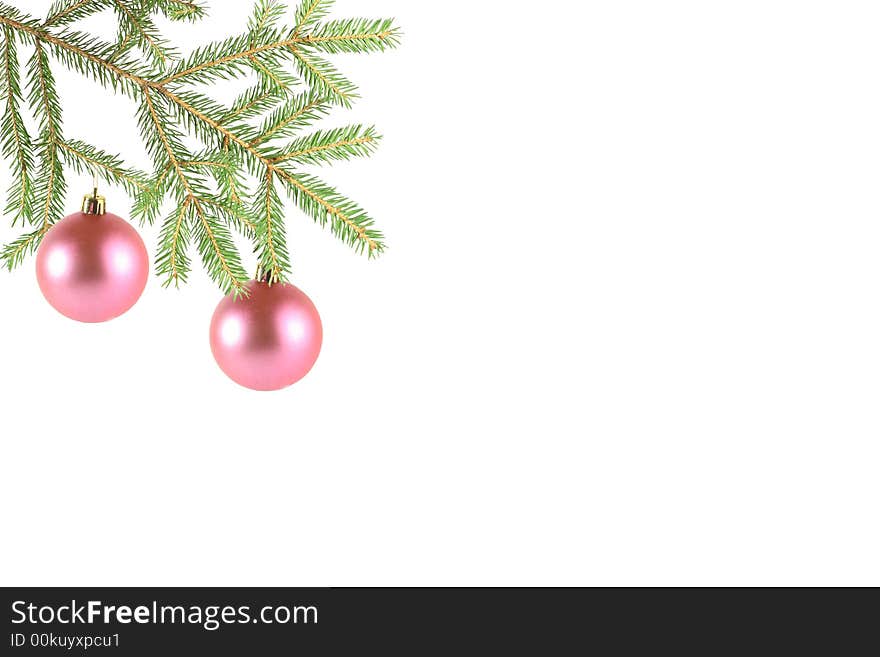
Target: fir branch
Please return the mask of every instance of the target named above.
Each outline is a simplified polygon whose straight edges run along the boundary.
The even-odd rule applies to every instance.
[[[271,39],[272,31],[276,30],[280,20],[286,11],[286,6],[277,0],[259,0],[256,5],[248,24],[248,31],[251,36],[249,45],[253,47],[257,45],[259,41]],[[296,84],[295,78],[271,61],[267,61],[256,53],[248,57],[249,62],[254,71],[269,85],[287,91],[291,90]]]
[[[272,158],[275,163],[280,163],[290,161],[306,164],[321,164],[349,160],[356,157],[367,157],[375,151],[381,138],[376,132],[375,127],[365,127],[358,125],[316,132],[311,135],[293,141],[288,147],[288,151]]]
[[[288,138],[323,117],[329,112],[330,106],[323,95],[316,95],[312,93],[304,93],[290,99],[285,105],[266,119],[260,129],[259,135],[250,143],[255,147],[265,142],[277,139]]]
[[[330,222],[332,233],[360,253],[367,253],[371,258],[380,255],[385,249],[383,234],[374,228],[374,221],[365,211],[331,187],[314,177],[297,173],[281,168],[274,169],[286,186],[291,196],[304,212],[324,227]]]
[[[37,41],[34,54],[28,65],[29,91],[29,100],[39,125],[41,134],[37,149],[41,165],[41,171],[34,189],[34,197],[40,200],[40,207],[35,213],[34,219],[45,230],[63,216],[66,188],[63,167],[58,150],[58,143],[62,139],[61,124],[61,108],[55,85],[55,81],[42,42]]]
[[[254,213],[262,219],[256,226],[256,237],[259,242],[260,269],[265,272],[269,272],[272,278],[280,280],[289,269],[289,257],[283,223],[280,218],[283,213],[283,206],[274,186],[275,167],[268,157],[263,154],[246,139],[239,136],[172,92],[164,91],[164,95],[176,105],[206,125],[219,133],[224,139],[227,146],[233,144],[243,155],[248,155],[253,163],[251,170],[255,171],[259,165],[265,166],[265,178],[262,183],[258,198],[266,200],[262,208],[265,212]]]
[[[266,165],[271,164],[269,158],[257,150],[250,142],[248,136],[241,136],[228,127],[222,125],[218,119],[212,118],[210,114],[196,104],[189,103],[186,98],[163,89],[162,94],[180,110],[189,116],[187,121],[195,120],[203,124],[201,129],[212,129],[222,138],[226,146],[233,145],[243,153],[251,156],[254,163]]]
[[[29,90],[29,99],[31,107],[38,121],[40,130],[47,135],[50,141],[54,141],[60,137],[61,131],[61,107],[55,84],[55,80],[44,48],[41,41],[37,41],[35,50],[28,67]]]
[[[295,18],[295,27],[294,32],[298,35],[308,28],[313,26],[330,13],[334,0],[302,0],[296,11]]]
[[[190,198],[195,201],[210,195],[204,176],[194,174],[183,167],[182,162],[194,160],[184,144],[184,135],[178,131],[168,112],[168,104],[159,102],[166,100],[164,96],[154,99],[152,90],[144,92],[144,103],[139,112],[139,120],[142,136],[160,170],[168,169],[170,176],[162,179],[169,189],[175,192],[178,199]]]
[[[143,77],[147,74],[134,62],[128,60],[118,63],[111,62],[108,58],[112,53],[113,46],[79,33],[66,32],[59,36],[52,35],[30,18],[24,17],[16,10],[11,11],[4,5],[0,5],[0,23],[28,35],[38,43],[45,43],[53,48],[53,54],[67,66],[72,69],[96,79],[103,85],[122,90],[133,96],[137,88],[152,87],[157,84]]]
[[[139,12],[121,0],[112,0],[114,9],[119,17],[121,29],[123,36],[113,58],[117,59],[128,43],[139,45],[143,52],[156,64],[161,68],[165,67],[176,54],[163,39],[159,33],[148,11]]]
[[[173,231],[166,234],[172,252],[167,260],[160,259],[156,266],[169,276],[168,283],[176,283],[187,276],[186,261],[181,255],[178,248],[183,237],[189,234],[181,228],[188,212],[193,218],[193,234],[198,241],[198,248],[210,277],[226,291],[241,292],[247,279],[236,248],[226,232],[224,227],[207,214],[202,200],[211,196],[204,184],[204,179],[188,174],[183,164],[184,160],[180,154],[187,154],[180,136],[168,128],[168,121],[148,91],[145,95],[145,109],[142,120],[143,130],[146,134],[151,122],[157,139],[153,147],[156,151],[164,151],[164,156],[177,178],[180,196],[184,198]]]
[[[77,173],[97,176],[108,184],[115,184],[121,186],[132,196],[148,191],[149,185],[145,174],[126,167],[124,163],[119,157],[107,153],[95,147],[78,140],[59,140],[57,144],[67,165],[74,169]]]
[[[234,202],[228,201],[222,198],[206,198],[201,201],[202,205],[215,213],[216,216],[224,220],[228,225],[253,241],[256,237],[258,220],[251,210],[247,206],[240,202]]]
[[[297,43],[293,39],[277,37],[273,32],[259,35],[250,35],[246,34],[234,37],[199,48],[170,71],[168,75],[158,83],[162,86],[185,81],[191,83],[204,83],[230,79],[244,73],[249,59],[257,55],[266,55],[278,58],[284,55],[285,49]]]
[[[223,289],[241,292],[245,274],[229,230],[237,230],[255,241],[260,270],[281,281],[290,268],[279,185],[318,223],[330,225],[333,232],[358,251],[374,256],[384,249],[383,237],[364,210],[318,179],[292,169],[293,165],[326,163],[371,154],[380,138],[372,127],[352,126],[299,135],[302,130],[326,115],[333,105],[351,106],[357,87],[318,53],[383,51],[399,44],[399,33],[390,20],[352,19],[322,23],[332,5],[332,0],[303,0],[297,7],[293,28],[283,27],[284,5],[277,0],[258,0],[245,34],[203,46],[178,63],[170,64],[174,53],[151,20],[157,11],[175,19],[194,20],[204,15],[203,5],[185,0],[55,0],[48,19],[41,22],[0,2],[0,20],[8,49],[18,36],[37,49],[28,67],[28,99],[41,129],[36,148],[41,170],[31,194],[46,205],[33,212],[39,231],[45,232],[63,209],[64,163],[79,172],[93,172],[105,180],[123,185],[135,198],[133,214],[143,221],[155,221],[165,197],[174,199],[174,211],[164,219],[157,265],[167,284],[184,282],[191,268],[186,248],[194,242],[210,275]],[[125,167],[121,159],[77,140],[66,140],[62,134],[60,109],[48,54],[67,67],[140,101],[137,121],[155,170],[151,178]],[[26,164],[28,135],[22,118],[9,111],[18,102],[8,69],[0,71],[6,109],[0,128],[4,155],[10,159],[14,176]],[[235,78],[253,69],[262,80],[226,107],[188,86]],[[105,7],[117,13],[121,36],[114,45],[64,27],[68,25]],[[16,261],[39,237],[24,238],[3,262]],[[186,145],[187,137],[196,135],[208,150],[195,155]],[[248,173],[259,181],[254,198],[248,193]],[[13,195],[10,206],[26,214],[25,202]],[[153,68],[138,60],[133,47],[145,52]],[[301,82],[310,89],[292,95]],[[27,184],[17,178],[16,187],[23,190]]]
[[[250,17],[248,23],[248,32],[254,35],[259,35],[270,29],[274,28],[284,15],[287,9],[285,5],[278,0],[258,0]]]
[[[240,160],[226,148],[219,151],[207,152],[194,155],[193,160],[181,162],[181,166],[185,169],[192,169],[199,170],[213,177],[217,184],[223,197],[229,200],[229,204],[238,204],[242,202],[243,192],[246,188],[246,183],[243,173]]]
[[[216,209],[217,205],[207,205],[197,200],[194,202],[197,218],[194,234],[198,241],[198,249],[205,267],[212,279],[227,293],[234,292],[239,296],[247,291],[245,285],[249,278],[242,264],[229,232],[224,224],[217,220],[215,215],[209,214],[208,209],[212,208]]]
[[[200,93],[191,91],[181,91],[179,95],[168,92],[161,92],[171,103],[171,109],[178,118],[180,124],[184,125],[206,145],[213,145],[220,137],[214,125],[222,125],[230,113],[228,109],[216,101]],[[231,124],[228,129],[240,132],[254,131],[239,121]],[[209,117],[211,121],[205,121],[200,117]]]
[[[38,148],[41,165],[40,173],[34,188],[34,196],[38,201],[39,207],[35,209],[33,221],[46,229],[53,225],[64,216],[67,187],[61,160],[58,153],[59,149],[56,141],[49,140],[44,137]]]
[[[306,36],[299,42],[303,45],[310,46],[329,53],[358,53],[381,52],[399,45],[400,33],[393,25],[393,19],[349,19],[327,22]]]
[[[23,102],[20,77],[20,71],[14,33],[8,26],[3,26],[4,41],[0,69],[0,90],[5,101],[5,111],[0,122],[0,146],[4,157],[11,161],[11,171],[15,179],[10,188],[5,213],[13,215],[13,225],[19,219],[29,222],[33,216],[33,192],[32,173],[35,167],[34,162],[31,138],[22,118],[20,107]]]
[[[152,8],[162,12],[167,17],[172,20],[179,21],[188,21],[192,22],[203,18],[206,14],[206,10],[203,4],[189,0],[152,0],[150,4]]]
[[[55,0],[50,8],[48,18],[43,22],[43,27],[59,27],[85,18],[106,8],[109,4],[110,0]]]
[[[261,84],[250,88],[236,99],[228,112],[221,118],[220,123],[225,125],[235,121],[241,121],[255,118],[274,108],[280,101],[283,95],[275,86]]]
[[[290,50],[294,55],[297,69],[313,90],[318,90],[337,103],[347,108],[351,107],[352,101],[358,97],[356,93],[357,89],[356,85],[346,78],[328,61],[295,47],[291,45]]]
[[[122,57],[126,56],[135,45],[134,40],[134,36],[129,31],[121,35],[122,38],[117,41],[116,49],[112,52],[108,58],[108,63],[117,63]]]
[[[262,204],[262,208],[254,213],[261,218],[258,225],[257,235],[259,242],[258,252],[259,264],[259,271],[269,277],[269,282],[273,283],[283,280],[283,276],[290,268],[289,254],[287,248],[283,222],[281,218],[283,214],[283,204],[275,186],[275,172],[274,168],[268,168],[257,194],[258,202]]]
[[[248,63],[264,83],[275,87],[287,93],[291,93],[298,83],[297,79],[292,75],[288,73],[274,61],[269,60],[265,57],[260,55],[252,55],[248,57]]]
[[[191,260],[187,253],[191,238],[187,216],[191,213],[193,201],[191,198],[187,198],[169,214],[163,223],[159,238],[160,242],[159,254],[156,263],[157,274],[165,279],[163,286],[168,287],[172,285],[178,288],[181,283],[186,284],[191,268]]]
[[[254,239],[256,228],[256,219],[249,213],[244,204],[244,200],[249,196],[247,184],[239,156],[227,149],[216,152],[209,152],[196,155],[194,161],[181,163],[184,168],[200,169],[211,175],[216,182],[221,195],[216,199],[202,199],[206,205],[215,207],[229,222],[235,229],[249,237]]]
[[[33,33],[34,37],[50,45],[54,56],[67,67],[85,76],[94,78],[104,86],[120,91],[135,99],[140,89],[156,85],[148,79],[150,71],[128,53],[119,50],[117,46],[81,33],[68,31],[56,36],[38,30]]]
[[[221,190],[232,203],[239,205],[243,203],[243,199],[247,197],[247,186],[240,166],[236,166],[233,170],[215,170],[214,177],[218,184]],[[249,222],[249,227],[251,230],[251,236],[255,234],[255,229],[254,222]],[[228,153],[228,149],[223,152]]]
[[[160,212],[162,203],[168,191],[168,185],[170,166],[158,172],[149,180],[147,188],[136,195],[132,209],[132,216],[142,224],[152,225],[156,220]]]
[[[0,15],[3,19],[3,23],[14,27],[17,25],[26,27],[32,29],[36,29],[40,27],[40,22],[28,15],[15,8],[4,3],[0,3]]]
[[[48,229],[44,226],[34,231],[21,236],[11,243],[6,245],[0,252],[0,263],[10,271],[22,265],[27,257],[34,254]]]

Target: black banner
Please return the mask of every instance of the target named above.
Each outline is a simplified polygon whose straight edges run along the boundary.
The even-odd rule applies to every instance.
[[[712,653],[721,646],[759,652],[788,649],[799,643],[840,653],[847,644],[860,645],[863,632],[871,643],[877,640],[866,633],[875,623],[878,607],[873,590],[552,589],[154,589],[0,589],[5,630],[0,655],[55,654],[164,655],[282,655],[419,654],[444,650],[451,654],[498,654],[502,650],[535,655],[587,654],[601,642],[603,653],[631,654],[649,647]]]

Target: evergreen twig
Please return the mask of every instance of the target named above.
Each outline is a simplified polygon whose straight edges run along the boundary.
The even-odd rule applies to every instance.
[[[258,0],[244,34],[202,46],[182,59],[159,31],[153,19],[158,12],[174,20],[197,21],[205,15],[205,3],[186,0],[56,0],[43,21],[0,2],[0,151],[9,162],[12,178],[6,212],[36,227],[0,252],[0,262],[12,269],[35,250],[47,229],[63,215],[66,191],[64,166],[123,187],[133,199],[133,216],[148,223],[157,220],[167,199],[174,203],[162,223],[156,269],[169,286],[185,282],[192,267],[188,249],[195,246],[208,273],[225,290],[243,294],[248,277],[230,231],[240,232],[253,242],[260,270],[273,281],[285,280],[291,267],[283,217],[285,208],[279,190],[284,190],[307,215],[361,253],[376,256],[385,249],[384,238],[365,211],[330,186],[295,167],[321,165],[371,154],[381,139],[374,128],[357,125],[302,134],[303,130],[325,117],[334,105],[348,107],[357,97],[357,87],[324,58],[324,54],[377,52],[398,46],[399,32],[390,19],[326,20],[334,0],[301,0],[288,23],[286,6],[278,0]],[[128,168],[119,157],[63,134],[61,103],[56,90],[50,58],[138,101],[140,134],[154,163],[152,176]],[[114,11],[120,27],[116,43],[109,43],[70,29],[77,21],[102,10]],[[228,107],[215,101],[196,87],[250,75],[258,79]],[[26,71],[26,95],[22,90],[18,60],[19,43],[33,50]],[[26,100],[39,128],[35,138],[29,134],[23,114]],[[187,146],[189,135],[203,143],[200,151]]]

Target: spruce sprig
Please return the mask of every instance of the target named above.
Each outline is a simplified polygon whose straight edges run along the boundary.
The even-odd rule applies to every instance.
[[[371,155],[381,139],[375,128],[358,125],[327,129],[312,128],[336,106],[349,107],[357,97],[357,87],[325,58],[327,54],[380,52],[398,46],[400,34],[390,19],[327,20],[334,0],[301,0],[292,15],[280,0],[258,0],[244,33],[199,47],[184,57],[164,38],[153,19],[158,13],[174,20],[197,21],[205,15],[205,3],[186,0],[56,0],[43,21],[0,2],[0,150],[9,163],[12,176],[6,210],[14,219],[30,223],[34,229],[0,251],[0,261],[11,270],[35,251],[46,231],[62,216],[66,199],[65,168],[95,175],[126,190],[133,200],[133,216],[149,224],[163,216],[156,265],[167,286],[185,283],[192,269],[191,250],[195,249],[209,275],[224,291],[244,294],[248,275],[232,235],[236,231],[253,242],[259,274],[274,282],[286,280],[292,266],[284,222],[283,192],[314,220],[359,252],[375,257],[385,249],[384,238],[367,212],[329,185],[299,168]],[[153,162],[152,175],[127,167],[119,156],[63,134],[62,103],[55,88],[52,60],[136,100],[139,131]],[[113,11],[119,26],[116,42],[106,42],[73,29],[75,22],[100,11]],[[212,99],[206,86],[248,77],[256,79],[229,107]],[[18,62],[21,46],[30,52],[23,82]],[[31,136],[24,114],[29,108],[39,132]],[[193,136],[202,148],[190,146]]]
[[[0,144],[3,156],[10,162],[10,166],[14,179],[10,187],[5,212],[13,216],[13,225],[19,219],[29,222],[33,215],[33,189],[32,178],[35,167],[32,140],[23,120],[21,107],[23,102],[18,54],[14,33],[8,26],[3,26],[4,39],[0,69],[0,94],[5,100],[4,112],[0,121]]]

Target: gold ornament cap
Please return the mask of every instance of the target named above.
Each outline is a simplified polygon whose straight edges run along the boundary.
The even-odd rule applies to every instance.
[[[82,213],[89,215],[102,215],[106,213],[106,201],[105,197],[98,195],[97,187],[95,187],[92,194],[86,195],[83,200],[82,209]]]

